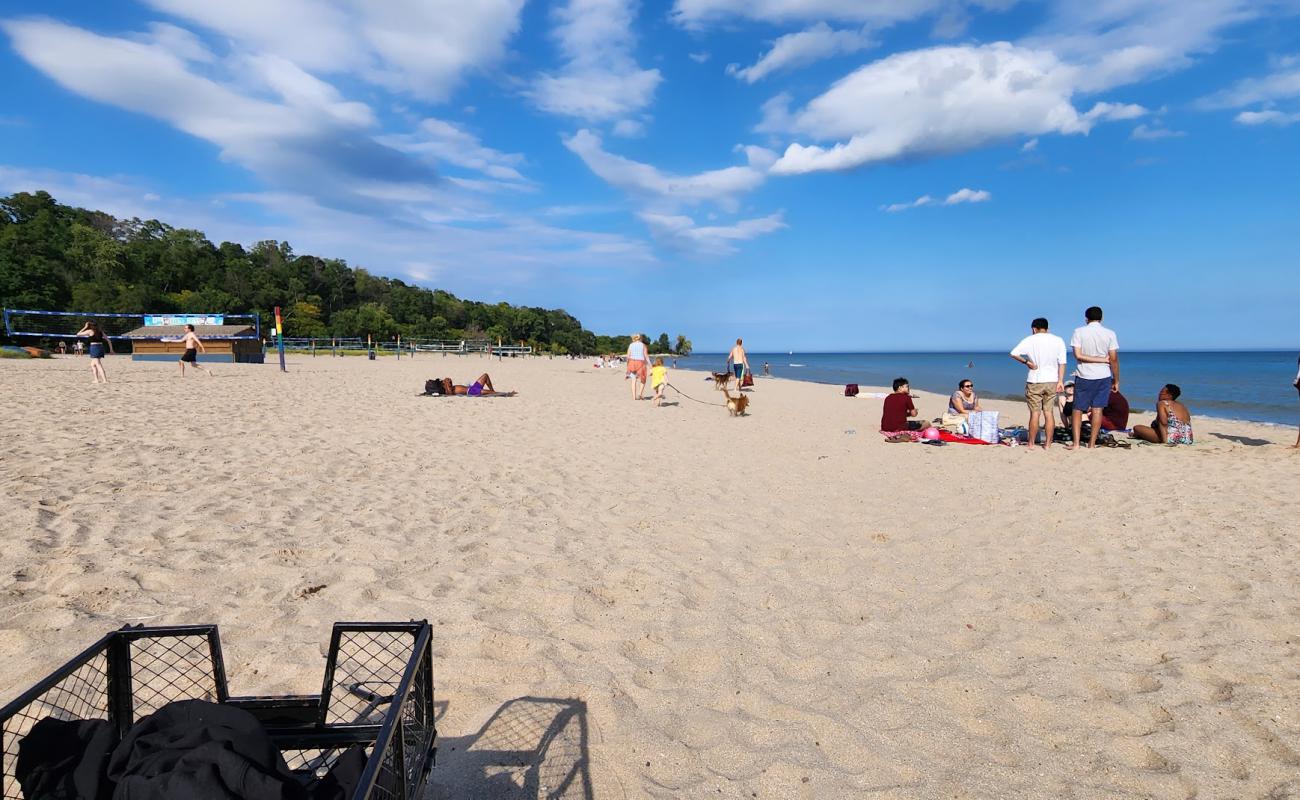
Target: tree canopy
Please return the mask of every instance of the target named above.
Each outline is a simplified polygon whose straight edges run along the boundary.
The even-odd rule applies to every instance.
[[[559,353],[604,353],[625,351],[631,337],[596,335],[565,310],[463,300],[446,291],[410,285],[398,279],[378,276],[338,259],[296,254],[287,242],[261,241],[248,248],[228,241],[215,246],[201,231],[175,228],[157,220],[119,220],[109,214],[61,205],[45,191],[0,197],[0,307],[111,313],[259,313],[268,320],[275,306],[282,307],[286,335],[300,337],[347,337],[472,339],[479,338],[529,344],[538,350]]]

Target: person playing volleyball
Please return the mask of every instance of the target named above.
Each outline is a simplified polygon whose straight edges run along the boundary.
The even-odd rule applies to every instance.
[[[102,360],[107,353],[113,353],[113,347],[110,339],[106,337],[98,323],[94,320],[87,320],[76,336],[88,339],[93,381],[95,383],[108,383]]]
[[[185,324],[186,332],[182,340],[186,350],[179,359],[180,376],[184,377],[186,363],[189,363],[192,367],[203,371],[211,377],[211,371],[197,363],[197,353],[202,352],[206,353],[205,347],[194,331],[194,324]]]

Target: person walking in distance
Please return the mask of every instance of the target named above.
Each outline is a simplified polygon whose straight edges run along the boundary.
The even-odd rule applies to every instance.
[[[1077,362],[1072,427],[1073,442],[1068,449],[1075,450],[1081,445],[1082,413],[1089,413],[1091,426],[1088,448],[1094,447],[1102,426],[1102,415],[1111,391],[1120,392],[1120,375],[1117,337],[1114,332],[1102,325],[1103,313],[1101,307],[1091,306],[1085,312],[1085,325],[1074,330],[1070,345]]]
[[[1037,442],[1040,428],[1045,433],[1043,445],[1044,449],[1051,449],[1055,428],[1054,414],[1057,394],[1064,392],[1064,376],[1067,358],[1065,343],[1061,338],[1049,332],[1047,318],[1035,318],[1031,324],[1031,335],[1025,338],[1010,351],[1010,357],[1028,367],[1025,391],[1025,397],[1029,411],[1028,444],[1026,450],[1030,451]]]
[[[197,353],[206,351],[204,345],[198,337],[192,324],[185,324],[186,332],[182,340],[185,350],[179,361],[180,376],[185,377],[185,364],[189,364],[195,369],[201,370],[211,377],[211,371],[197,363]]]

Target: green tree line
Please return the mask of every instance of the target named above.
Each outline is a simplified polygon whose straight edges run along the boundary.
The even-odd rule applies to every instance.
[[[287,337],[344,337],[480,339],[527,344],[542,352],[588,354],[626,351],[631,336],[596,335],[565,310],[463,300],[446,291],[410,285],[400,280],[374,275],[341,259],[295,254],[289,244],[267,239],[247,248],[237,243],[213,244],[201,231],[175,228],[157,220],[119,220],[109,214],[61,205],[45,191],[0,197],[0,307],[114,313],[260,313],[264,321],[272,319],[272,308],[281,306]],[[644,336],[652,351],[689,353],[691,342],[679,334],[673,348],[666,333],[654,340]]]

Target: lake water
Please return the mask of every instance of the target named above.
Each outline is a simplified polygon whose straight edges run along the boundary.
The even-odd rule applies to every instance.
[[[1121,389],[1135,409],[1153,409],[1158,391],[1165,383],[1177,383],[1183,391],[1182,399],[1195,414],[1243,420],[1290,425],[1300,420],[1300,408],[1293,383],[1298,369],[1295,351],[1136,352],[1120,351]],[[913,388],[947,395],[954,391],[960,379],[970,378],[981,396],[1009,399],[1022,399],[1026,368],[1001,352],[916,353],[749,353],[750,364],[760,376],[763,362],[770,363],[773,376],[829,384],[859,383],[863,386],[889,387],[895,377],[907,377]],[[722,371],[726,354],[698,353],[679,361],[679,370]],[[1074,370],[1073,359],[1066,376]]]

